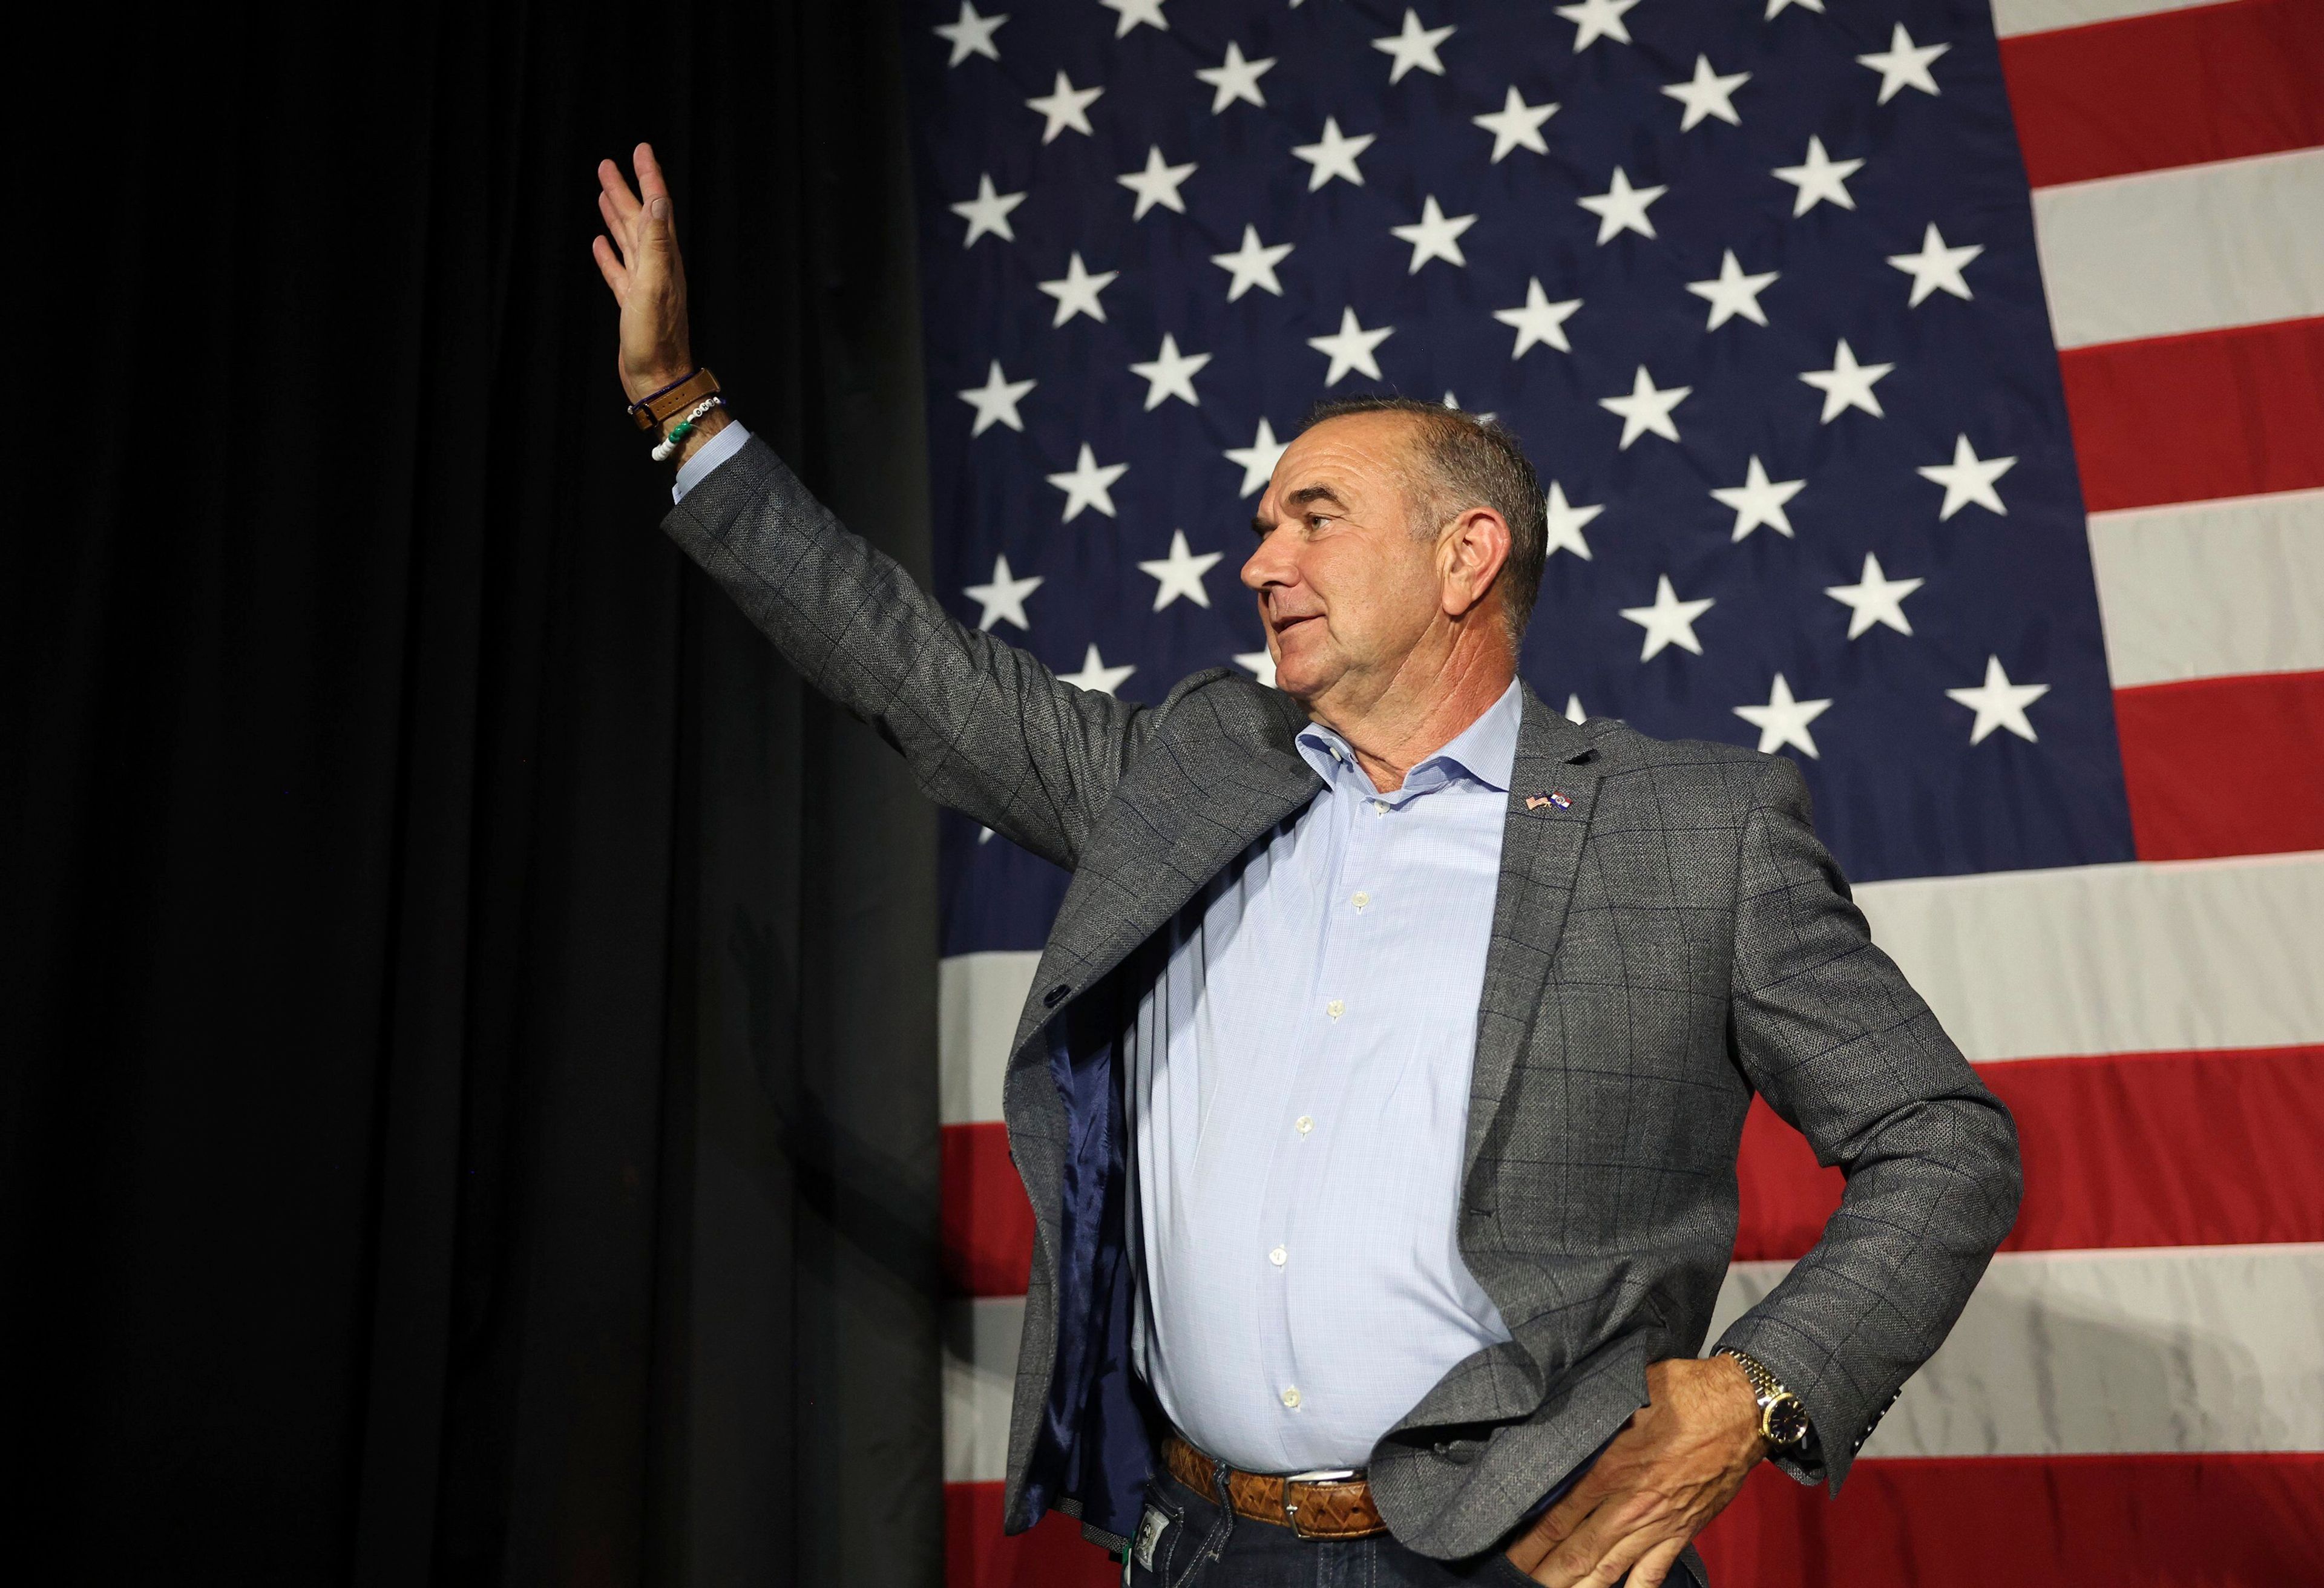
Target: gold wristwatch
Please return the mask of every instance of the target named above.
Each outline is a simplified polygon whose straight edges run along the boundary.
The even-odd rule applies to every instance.
[[[1742,1368],[1755,1392],[1761,1414],[1760,1433],[1775,1447],[1788,1450],[1799,1448],[1810,1431],[1810,1421],[1803,1405],[1795,1395],[1786,1390],[1766,1365],[1741,1351],[1730,1349],[1715,1353],[1731,1358]]]

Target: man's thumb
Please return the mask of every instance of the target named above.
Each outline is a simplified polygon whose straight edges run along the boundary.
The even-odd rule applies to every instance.
[[[645,240],[650,247],[657,253],[667,254],[671,251],[673,238],[670,219],[670,199],[665,195],[658,195],[650,201],[647,208],[648,223]]]

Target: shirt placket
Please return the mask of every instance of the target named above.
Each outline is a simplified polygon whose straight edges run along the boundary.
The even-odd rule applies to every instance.
[[[1291,1288],[1297,1282],[1312,1301],[1316,1281],[1299,1270],[1310,1250],[1302,1234],[1331,1210],[1318,1205],[1330,1134],[1340,1116],[1351,1073],[1350,1058],[1365,1015],[1361,988],[1351,984],[1370,895],[1361,880],[1374,868],[1397,803],[1380,797],[1338,756],[1333,782],[1342,809],[1338,845],[1323,868],[1316,981],[1304,992],[1303,1040],[1263,1201],[1259,1233],[1260,1280],[1271,1288],[1272,1304],[1262,1311],[1269,1322],[1261,1353],[1278,1416],[1293,1419],[1314,1410],[1309,1385],[1302,1383],[1297,1337],[1292,1325]],[[1285,1427],[1285,1442],[1296,1448],[1299,1432],[1296,1426]]]

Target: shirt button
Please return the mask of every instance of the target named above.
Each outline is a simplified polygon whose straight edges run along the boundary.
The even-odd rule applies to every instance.
[[[1389,808],[1388,802],[1382,799],[1375,799],[1371,803],[1375,816],[1384,816]]]
[[[1353,894],[1351,900],[1353,907],[1360,911],[1368,906],[1370,899],[1368,891],[1359,891]]]
[[[1314,1126],[1312,1116],[1302,1115],[1296,1122],[1295,1128],[1299,1134],[1304,1136],[1311,1132]]]
[[[1281,1392],[1281,1402],[1286,1408],[1296,1409],[1301,1404],[1301,1393],[1295,1385],[1284,1389]]]
[[[1345,1011],[1345,1005],[1342,1000],[1335,999],[1329,1002],[1326,1006],[1327,1016],[1333,1020],[1340,1020]]]
[[[1287,1260],[1287,1251],[1284,1246],[1278,1245],[1268,1253],[1269,1260],[1275,1266],[1281,1267],[1285,1265]]]

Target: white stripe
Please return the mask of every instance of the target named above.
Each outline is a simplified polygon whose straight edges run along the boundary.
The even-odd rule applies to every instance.
[[[1992,8],[1997,36],[2008,37],[2213,4],[2215,0],[1993,0]]]
[[[2037,245],[2056,344],[2061,349],[2324,314],[2324,149],[2309,149],[2041,189],[2033,194]]]
[[[1010,1039],[1038,965],[1038,952],[982,952],[945,958],[940,964],[939,1002],[940,1078],[940,1122],[949,1124],[1000,1121],[1002,1117],[1002,1084]]]
[[[2196,678],[2324,669],[2324,489],[2093,514],[2089,526],[2112,682],[2118,688]]]
[[[1867,1456],[1907,1457],[2168,1452],[2324,1450],[2324,1244],[2285,1244],[2145,1250],[2007,1253],[1997,1256],[1943,1347],[1912,1381],[1863,1451]],[[946,1482],[991,1482],[1005,1477],[1009,1417],[1024,1303],[998,1297],[947,1304],[945,1374]],[[1715,1342],[1732,1320],[1771,1291],[1791,1265],[1757,1262],[1730,1267],[1708,1337]]]
[[[994,1297],[949,1302],[945,1306],[943,1362],[945,1477],[945,1482],[997,1482],[1006,1476],[1009,1423],[1024,1306],[1023,1297]]]
[[[2086,1054],[2282,1046],[2324,1041],[2324,852],[2283,855],[1987,873],[1864,884],[1854,891],[1879,944],[1895,958],[1970,1058],[1984,1061]],[[991,953],[947,958],[942,965],[944,1122],[1000,1120],[1002,1073],[1017,1011],[1033,975],[1036,955]]]
[[[2324,1450],[2324,1245],[2302,1244],[2000,1254],[1945,1343],[1908,1386],[1862,1451],[1868,1458]],[[1710,1337],[1775,1286],[1790,1265],[1752,1262],[1731,1267]]]
[[[1878,943],[1894,957],[1971,1060],[1988,1061],[2066,1055],[2277,1046],[2324,1041],[2324,851],[2294,854],[1978,874],[1866,884],[1855,890]]]

